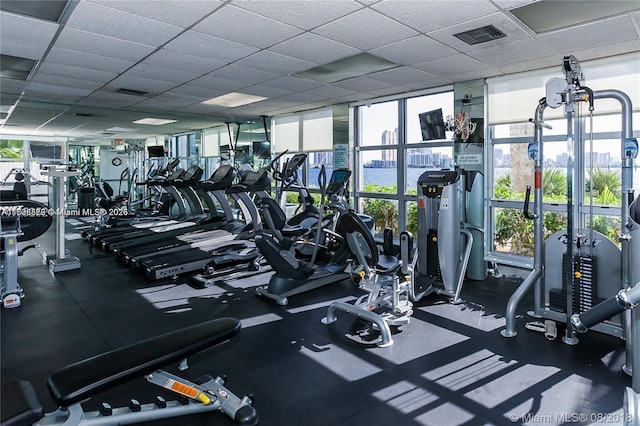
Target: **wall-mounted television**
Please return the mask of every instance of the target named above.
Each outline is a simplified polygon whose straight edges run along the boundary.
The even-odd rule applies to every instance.
[[[422,136],[423,141],[446,139],[445,130],[445,126],[442,109],[442,108],[418,114]]]
[[[221,160],[230,160],[230,149],[229,145],[221,145],[220,148],[219,153]]]
[[[157,145],[153,146],[149,146],[147,147],[149,159],[150,158],[164,157],[165,155],[164,146],[160,145]]]
[[[234,161],[239,164],[245,164],[249,163],[249,147],[250,146],[247,145],[243,146],[237,146],[236,149],[235,154]]]
[[[265,141],[252,142],[252,150],[254,159],[259,160],[266,159],[270,159],[271,155],[270,150],[270,142]]]

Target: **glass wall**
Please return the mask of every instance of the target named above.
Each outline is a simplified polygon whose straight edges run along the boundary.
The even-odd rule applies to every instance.
[[[420,119],[421,114],[434,113],[443,124],[454,112],[454,96],[452,87],[445,87],[431,92],[409,95],[403,98],[358,105],[354,108],[355,149],[356,177],[355,191],[356,204],[363,213],[373,216],[377,232],[381,232],[385,227],[393,228],[395,233],[407,229],[417,229],[416,205],[417,181],[420,175],[427,169],[439,169],[453,167],[453,133],[447,131],[433,137],[424,133],[425,128]]]

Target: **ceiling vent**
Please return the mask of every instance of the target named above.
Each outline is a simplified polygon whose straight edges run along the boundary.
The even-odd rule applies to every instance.
[[[95,114],[87,113],[73,113],[74,116],[78,117],[82,117],[89,118],[97,116]]]
[[[118,93],[119,93],[136,96],[145,96],[148,92],[131,89],[121,88],[120,88],[115,91]]]
[[[112,132],[102,132],[101,134],[105,136],[112,136],[116,135],[116,133]]]
[[[470,30],[460,33],[453,35],[468,44],[473,45],[491,41],[501,38],[506,37],[506,35],[494,26],[490,25],[479,28]]]

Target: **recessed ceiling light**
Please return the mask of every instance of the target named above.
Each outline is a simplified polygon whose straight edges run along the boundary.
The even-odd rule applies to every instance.
[[[264,97],[246,94],[236,92],[232,92],[227,94],[210,99],[202,102],[202,104],[223,106],[232,108],[257,102],[268,99],[269,98]]]
[[[145,118],[143,119],[137,120],[132,123],[137,124],[158,125],[162,125],[176,122],[177,120],[164,119],[154,118]]]
[[[613,1],[607,0],[592,0],[582,5],[578,6],[575,1],[560,1],[545,0],[512,9],[509,11],[537,34],[560,29],[617,15],[633,11],[638,8],[638,4],[637,0],[632,1],[620,0]]]

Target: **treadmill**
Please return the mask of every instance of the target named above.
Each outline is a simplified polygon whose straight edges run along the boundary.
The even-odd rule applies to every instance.
[[[198,190],[207,198],[212,199],[205,193],[210,193],[219,202],[221,210],[211,201],[213,205],[209,205],[209,211],[215,210],[219,216],[224,216],[229,225],[222,226],[221,230],[215,230],[204,232],[195,232],[172,237],[156,242],[126,247],[114,250],[118,258],[133,268],[140,266],[140,260],[156,255],[161,252],[166,253],[183,249],[197,247],[207,240],[234,230],[240,225],[233,218],[230,205],[225,195],[224,190],[232,185],[236,175],[234,167],[228,165],[222,165],[208,179],[198,183]]]
[[[249,264],[249,269],[255,270],[259,268],[259,263],[261,256],[252,239],[256,232],[261,231],[261,221],[252,218],[251,229],[243,228],[241,232],[236,234],[229,232],[227,238],[221,238],[210,241],[197,247],[186,250],[174,251],[151,257],[141,262],[147,277],[152,280],[156,280],[168,277],[174,277],[181,274],[198,271],[207,266],[217,269],[236,266],[242,264]],[[266,189],[270,187],[270,180],[266,169],[258,172],[246,171],[246,176],[243,182],[239,187],[249,200],[248,192],[255,194],[266,194]],[[259,218],[258,207],[251,201],[253,213],[249,216]],[[228,191],[236,194],[240,194],[238,187],[234,185]]]
[[[219,216],[217,210],[203,213],[201,202],[195,200],[196,195],[190,193],[190,186],[195,185],[202,173],[202,169],[198,166],[191,166],[182,178],[173,182],[173,186],[176,190],[176,194],[189,198],[192,202],[178,202],[178,205],[188,204],[193,206],[196,215],[187,215],[186,209],[183,221],[144,229],[134,228],[124,233],[100,238],[99,245],[106,251],[113,251],[121,248],[154,242],[191,232],[202,232],[219,228],[227,223],[224,216]]]

